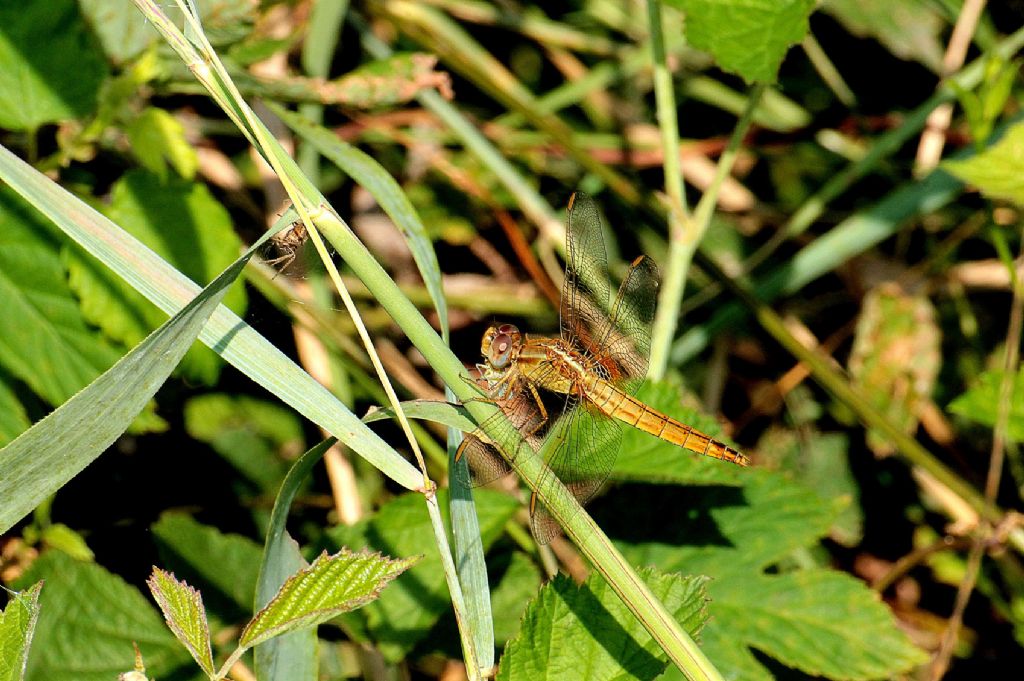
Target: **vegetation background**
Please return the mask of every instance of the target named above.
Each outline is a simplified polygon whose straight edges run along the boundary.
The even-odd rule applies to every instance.
[[[0,562],[2,584],[19,591],[44,579],[26,679],[108,679],[133,667],[135,642],[153,679],[203,678],[146,591],[154,564],[201,590],[218,661],[232,650],[264,587],[274,533],[285,522],[306,559],[345,547],[422,560],[367,604],[300,635],[291,651],[241,656],[230,678],[402,678],[479,678],[465,651],[503,678],[684,678],[672,647],[654,643],[604,562],[620,551],[712,662],[704,678],[997,678],[1024,665],[1024,528],[1017,513],[1024,498],[1024,378],[1019,369],[1024,282],[1020,277],[1023,134],[1020,116],[1024,4],[945,0],[740,2],[604,0],[565,3],[205,0],[196,3],[213,56],[183,63],[181,46],[157,29],[159,12],[185,25],[175,2],[0,1],[0,444]],[[413,469],[393,454],[422,457],[448,521],[449,426],[472,427],[463,411],[408,402],[415,447],[393,421],[377,420],[373,434],[345,415],[390,403],[372,363],[378,360],[402,400],[441,400],[465,390],[403,304],[417,305],[467,368],[479,360],[479,335],[496,318],[554,335],[564,236],[561,210],[577,188],[601,204],[615,275],[639,252],[651,253],[663,270],[648,402],[734,444],[754,460],[749,471],[691,457],[639,433],[627,434],[608,488],[588,509],[612,542],[595,553],[580,541],[535,545],[515,485],[474,492],[476,521],[453,504],[457,577]],[[262,339],[281,349],[328,389],[320,393],[264,346],[194,345],[166,381],[155,370],[114,365],[193,295],[122,236],[98,246],[75,234],[96,210],[198,284],[206,286],[272,226],[280,230],[317,207],[317,189],[396,284],[374,280],[360,245],[326,234],[360,323],[353,320],[312,243],[265,244],[222,299]],[[72,427],[40,420],[110,369],[106,398],[82,392]],[[244,97],[309,181],[263,162],[276,153],[241,106]],[[298,457],[327,434],[341,439],[319,465]],[[25,189],[33,181],[67,190],[46,195]],[[17,156],[48,177],[20,173]]]

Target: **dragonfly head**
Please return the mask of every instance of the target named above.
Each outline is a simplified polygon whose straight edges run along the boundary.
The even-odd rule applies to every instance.
[[[489,367],[499,370],[505,369],[518,357],[522,343],[522,335],[518,328],[511,324],[491,325],[482,338],[481,351]]]

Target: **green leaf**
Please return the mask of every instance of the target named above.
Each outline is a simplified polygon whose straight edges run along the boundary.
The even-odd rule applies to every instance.
[[[0,127],[12,130],[33,130],[45,124],[83,117],[95,110],[100,86],[109,73],[101,50],[82,18],[75,0],[52,0],[41,3],[7,2],[0,4]]]
[[[4,532],[45,498],[52,494],[103,452],[123,432],[164,382],[195,340],[252,253],[250,250],[157,330],[97,379],[0,451],[0,469],[6,472],[0,480],[0,533]]]
[[[120,64],[137,55],[159,35],[153,26],[132,3],[109,2],[109,0],[79,0],[82,13],[97,35],[105,52],[114,63]]]
[[[30,681],[110,681],[120,672],[132,667],[134,660],[133,641],[137,643],[154,678],[165,678],[181,666],[191,664],[188,656],[165,625],[163,619],[147,599],[134,587],[97,565],[78,561],[58,551],[48,551],[17,581],[18,589],[45,578],[45,586],[40,595],[40,612],[26,679]]]
[[[209,626],[207,620],[201,594],[186,583],[176,579],[173,575],[155,567],[147,583],[153,596],[164,615],[167,625],[186,648],[203,671],[210,675],[215,673],[212,655]]]
[[[241,634],[240,645],[251,647],[278,635],[321,623],[375,600],[386,585],[418,561],[418,556],[395,561],[371,552],[353,553],[344,549],[336,555],[328,555],[326,551],[307,569],[299,572],[284,584],[275,598],[255,616]]]
[[[637,679],[654,679],[663,673],[668,663],[663,651],[600,576],[594,572],[581,587],[560,574],[543,588],[526,612],[520,634],[509,643],[500,664],[499,681],[555,679],[569,681],[576,679],[589,681]],[[666,575],[649,568],[639,573],[655,595],[690,634],[695,636],[707,620],[705,585],[708,578]]]
[[[967,419],[989,427],[994,427],[998,414],[1000,386],[1004,372],[1000,371],[986,371],[979,378],[976,384],[949,404],[948,410]],[[1010,403],[1009,418],[1007,424],[1007,437],[1014,442],[1024,442],[1024,367],[1014,376]]]
[[[0,447],[5,445],[29,427],[31,423],[25,410],[10,384],[10,376],[0,367]]]
[[[963,160],[948,160],[942,163],[942,167],[965,182],[974,186],[985,196],[992,199],[1001,199],[1013,202],[1018,206],[1024,206],[1024,123],[1017,123],[1009,128],[999,140],[980,153]]]
[[[39,581],[22,592],[12,594],[6,608],[0,614],[0,681],[19,681],[23,679],[32,640],[39,613],[39,596],[44,582]]]
[[[407,493],[382,507],[373,517],[350,527],[336,527],[327,532],[338,546],[360,547],[368,546],[385,554],[399,556],[424,555],[423,560],[410,570],[408,579],[400,580],[382,594],[380,598],[359,611],[345,616],[355,635],[363,627],[376,643],[387,661],[398,661],[419,641],[425,637],[439,617],[450,609],[448,591],[427,510],[421,494]],[[474,493],[479,518],[482,544],[485,550],[498,538],[505,525],[519,507],[516,501],[505,495],[481,489]],[[448,509],[448,491],[441,489],[437,491],[440,508]]]
[[[521,620],[530,602],[536,595],[544,580],[536,563],[520,551],[506,554],[508,563],[494,589],[492,596],[492,610],[494,614],[494,637],[499,646],[510,639],[521,629]]]
[[[167,179],[168,164],[184,179],[193,180],[198,166],[198,158],[195,151],[185,137],[184,127],[172,114],[160,108],[149,107],[144,110],[126,126],[126,132],[133,152],[145,168],[161,179]]]
[[[0,362],[7,371],[52,405],[62,404],[117,361],[118,353],[100,340],[94,330],[88,326],[77,301],[67,285],[59,253],[63,241],[53,235],[52,226],[7,187],[0,187]]]
[[[285,457],[290,459],[304,448],[302,425],[293,411],[281,405],[246,396],[233,396],[225,394],[206,394],[189,400],[184,407],[185,430],[195,439],[210,444],[212,448],[262,491],[272,493],[281,482],[289,468]]]
[[[669,4],[679,7],[685,14],[685,30],[688,42],[694,47],[711,53],[721,68],[739,75],[747,82],[775,82],[780,65],[789,47],[803,39],[808,30],[808,18],[815,6],[814,0],[668,0]]]
[[[839,513],[841,503],[825,501],[809,489],[769,472],[755,468],[744,471],[746,484],[742,489],[719,487],[690,487],[685,495],[644,488],[642,504],[630,489],[619,490],[617,503],[635,510],[628,516],[602,522],[612,536],[633,534],[632,544],[621,544],[624,553],[633,564],[652,564],[666,571],[715,575],[707,587],[712,618],[703,631],[703,649],[720,670],[730,670],[742,678],[767,679],[772,677],[751,654],[751,646],[787,665],[829,678],[866,679],[903,673],[926,658],[895,625],[892,615],[871,589],[839,572],[820,569],[776,575],[765,571],[825,534]]]
[[[79,560],[90,561],[94,559],[94,554],[80,533],[61,523],[55,523],[46,526],[41,533],[41,539],[47,546],[55,548]]]
[[[943,54],[945,50],[944,36],[948,26],[947,19],[940,8],[926,0],[902,0],[896,8],[890,0],[826,0],[822,5],[822,10],[834,17],[853,35],[861,37],[869,36],[878,40],[895,56],[905,60],[915,60],[937,73],[941,72]]]
[[[771,427],[759,440],[757,449],[761,454],[757,463],[768,468],[795,472],[803,483],[824,499],[834,500],[842,504],[842,510],[837,516],[829,532],[830,537],[842,545],[851,547],[857,545],[863,537],[863,513],[859,501],[859,488],[849,465],[849,442],[847,436],[841,433],[819,433],[808,425],[797,431]]]
[[[260,547],[249,538],[239,535],[222,533],[215,528],[200,524],[189,516],[178,513],[166,513],[150,528],[164,551],[167,564],[174,563],[176,573],[184,574],[207,593],[207,599],[212,598],[207,584],[220,595],[226,597],[243,612],[249,612],[253,601],[260,558]]]
[[[718,639],[725,647],[717,649],[724,654],[730,649],[735,655],[735,640],[740,640],[788,665],[813,675],[839,679],[869,679],[884,678],[905,672],[929,659],[925,653],[912,645],[907,637],[894,623],[892,614],[877,594],[860,581],[840,571],[817,569],[756,578],[745,583],[746,596],[739,602],[712,594],[712,612],[722,629],[734,642]],[[715,650],[709,646],[706,651],[716,660]]]
[[[126,173],[113,187],[109,216],[129,233],[167,260],[194,282],[205,284],[237,258],[241,245],[227,212],[205,186],[176,178],[163,182],[148,172],[137,170]],[[105,268],[76,249],[69,255],[68,264],[72,286],[82,301],[82,308],[91,322],[99,326],[109,336],[129,346],[136,344],[148,331],[161,323],[167,316]],[[208,349],[197,347],[189,351],[180,371],[189,379],[207,384],[215,383],[221,364],[220,360]],[[241,280],[225,296],[225,306],[242,315],[246,307],[246,295]]]

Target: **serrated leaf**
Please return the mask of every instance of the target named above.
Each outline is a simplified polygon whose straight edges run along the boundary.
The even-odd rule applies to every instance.
[[[844,504],[829,533],[830,537],[844,546],[854,546],[859,543],[863,535],[863,513],[859,500],[859,488],[850,468],[848,452],[849,444],[847,436],[841,433],[820,433],[809,426],[804,426],[798,431],[772,427],[759,440],[757,450],[760,454],[757,464],[796,473],[801,481],[823,498],[839,501]]]
[[[242,613],[251,612],[261,553],[259,545],[250,539],[241,535],[223,533],[215,528],[201,524],[185,514],[177,513],[166,513],[150,528],[160,543],[165,565],[173,565],[177,574],[183,574],[205,591],[212,612],[217,610],[213,592],[228,599]]]
[[[499,681],[556,679],[560,681],[584,680],[589,681],[638,679],[655,679],[668,667],[666,655],[600,575],[593,573],[581,587],[560,574],[542,589],[525,614],[520,634],[508,644],[500,663]],[[654,594],[692,636],[696,636],[707,620],[705,585],[708,578],[666,575],[649,568],[639,572]]]
[[[594,513],[611,536],[632,536],[631,543],[621,542],[622,551],[633,564],[652,564],[666,571],[712,575],[715,579],[707,585],[712,618],[704,629],[702,647],[718,668],[743,678],[770,679],[771,675],[751,653],[751,647],[790,666],[836,679],[866,679],[902,673],[926,658],[895,625],[891,614],[868,587],[839,572],[824,570],[779,574],[765,572],[779,561],[823,536],[836,518],[842,504],[826,501],[810,490],[771,472],[754,468],[745,471],[744,488],[690,487],[684,496],[665,488],[647,487],[637,493],[627,487],[599,501],[596,512],[613,503],[633,510],[628,516]],[[824,619],[830,619],[819,643],[806,622],[824,626]],[[632,498],[641,493],[642,501]]]
[[[368,546],[385,554],[398,556],[423,555],[423,560],[410,570],[408,579],[398,581],[383,593],[380,598],[357,612],[345,616],[356,636],[364,628],[388,661],[398,661],[428,633],[439,617],[451,608],[446,582],[427,510],[420,494],[408,493],[386,504],[374,516],[351,527],[335,527],[328,531],[330,538],[339,546]],[[480,526],[481,542],[485,550],[498,538],[505,525],[519,507],[518,502],[508,496],[480,488],[474,494]],[[441,509],[448,509],[448,491],[440,488],[436,494]]]
[[[992,199],[1001,199],[1013,202],[1018,206],[1024,206],[1024,123],[1017,123],[1010,127],[1000,139],[980,153],[963,160],[948,160],[943,162],[942,167],[965,182],[976,187],[985,196]]]
[[[286,582],[272,601],[254,617],[242,632],[240,644],[246,647],[254,646],[274,636],[318,624],[375,600],[386,585],[418,561],[418,557],[392,560],[375,553],[364,552],[356,553],[344,549],[336,555],[328,555],[326,551],[307,569],[301,571]]]
[[[871,288],[864,297],[849,361],[850,376],[872,403],[906,434],[912,434],[917,428],[919,411],[923,402],[930,398],[941,364],[941,337],[934,308],[926,296],[909,294],[893,282]],[[872,429],[868,434],[868,444],[878,456],[893,454],[897,450],[890,440]]]
[[[167,625],[186,648],[203,671],[210,675],[215,673],[213,662],[209,628],[201,594],[185,582],[177,580],[172,574],[155,567],[147,583],[153,596],[163,613]]]
[[[94,330],[88,326],[66,281],[59,254],[63,240],[53,235],[52,226],[7,187],[0,187],[0,362],[9,373],[23,382],[52,406],[63,403],[116,361],[119,354],[98,337]]]
[[[952,401],[948,406],[948,410],[965,418],[989,427],[994,427],[998,414],[1000,386],[1004,373],[1000,371],[986,371],[978,379],[975,385]],[[1007,437],[1014,442],[1024,442],[1024,367],[1014,376],[1007,427]]]
[[[745,581],[743,599],[728,598],[716,590],[712,595],[712,614],[729,637],[766,653],[787,665],[811,674],[836,679],[878,679],[905,672],[929,659],[925,653],[912,645],[906,635],[894,625],[892,614],[877,594],[861,582],[840,571],[818,569],[768,576]],[[713,660],[717,660],[714,649],[706,647]],[[723,645],[734,647],[725,640],[719,640]]]
[[[38,599],[44,582],[40,581],[20,593],[12,594],[5,609],[0,612],[0,681],[19,681],[23,679],[39,611]]]
[[[35,129],[45,124],[82,117],[94,111],[100,86],[109,73],[101,50],[82,18],[75,0],[51,0],[43,3],[7,2],[0,4],[0,128],[23,131]]]
[[[184,413],[185,429],[194,439],[210,444],[212,448],[262,491],[274,492],[289,468],[282,455],[294,456],[304,448],[302,425],[293,411],[281,405],[242,395],[207,394],[190,399],[185,405]]]
[[[746,472],[744,468],[730,463],[714,460],[678,447],[637,429],[623,425],[623,439],[611,477],[615,480],[672,483],[701,484],[740,485]],[[648,381],[637,393],[637,397],[650,406],[679,420],[711,436],[721,439],[720,427],[713,419],[694,410],[682,406],[679,390],[665,382],[656,383]]]
[[[168,678],[172,671],[183,665],[192,665],[187,654],[168,629],[157,610],[141,592],[96,564],[77,561],[58,551],[48,551],[15,583],[21,588],[45,578],[45,587],[39,596],[40,611],[26,677],[27,681],[109,681],[134,664],[133,642],[137,642],[154,678]]]
[[[161,179],[167,178],[168,164],[184,179],[193,179],[198,166],[198,158],[195,151],[185,137],[184,127],[174,116],[165,110],[154,107],[148,107],[127,124],[126,129],[132,151],[140,161],[142,165]]]
[[[941,71],[943,54],[945,50],[944,33],[947,28],[947,20],[939,8],[925,0],[904,0],[896,4],[886,0],[825,0],[821,8],[840,22],[853,35],[874,37],[894,55],[904,60],[916,60],[936,73]]]
[[[679,7],[685,14],[685,31],[688,41],[693,47],[710,52],[720,67],[741,76],[748,82],[775,82],[780,65],[789,47],[803,39],[808,29],[808,18],[815,6],[814,0],[668,0],[669,4]]]
[[[108,215],[130,234],[174,265],[194,282],[205,284],[237,258],[242,246],[233,228],[229,214],[205,186],[176,178],[163,182],[147,171],[135,170],[127,173],[114,185]],[[122,280],[76,249],[67,258],[71,285],[81,300],[83,312],[110,337],[130,347],[165,319],[166,315]],[[180,371],[193,380],[209,384],[215,383],[221,363],[211,350],[197,346],[189,351]],[[244,314],[247,296],[240,280],[225,296],[224,304],[237,314]]]

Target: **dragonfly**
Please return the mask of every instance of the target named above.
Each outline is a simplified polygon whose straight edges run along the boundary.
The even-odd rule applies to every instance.
[[[598,492],[608,478],[618,454],[624,423],[692,452],[747,467],[749,459],[735,449],[643,403],[634,396],[647,375],[651,333],[659,280],[656,264],[644,255],[633,260],[613,299],[600,213],[593,199],[577,192],[569,200],[566,245],[566,268],[560,303],[560,337],[553,338],[524,334],[512,323],[491,324],[480,343],[484,362],[477,364],[483,398],[500,409],[465,438],[456,453],[456,461],[467,458],[470,474],[465,481],[477,487],[510,473],[516,458],[525,446],[546,457],[542,475],[556,475],[582,506]],[[534,492],[530,500],[531,525],[538,542],[548,543],[560,529]],[[516,443],[507,457],[502,456],[497,443]]]

